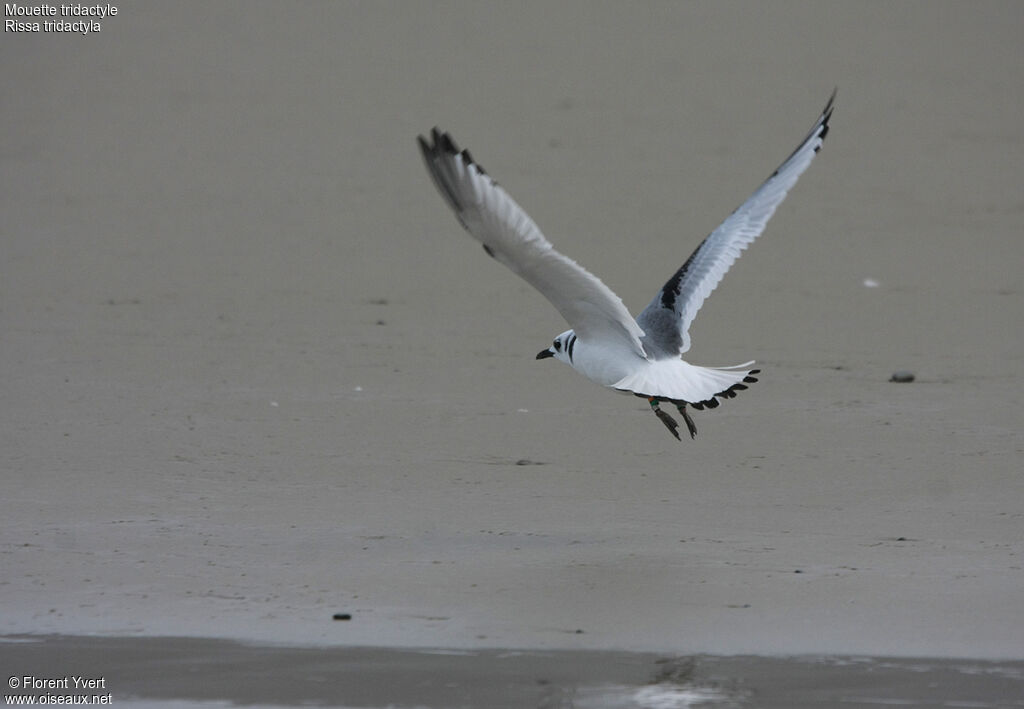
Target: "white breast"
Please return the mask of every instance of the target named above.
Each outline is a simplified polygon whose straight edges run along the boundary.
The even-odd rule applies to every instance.
[[[575,370],[596,383],[608,387],[614,387],[616,383],[643,368],[651,363],[636,353],[627,343],[620,341],[611,341],[585,342],[579,339],[574,346],[570,364]]]

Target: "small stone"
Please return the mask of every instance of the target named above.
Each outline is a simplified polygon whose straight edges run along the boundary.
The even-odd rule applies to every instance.
[[[907,383],[912,382],[916,379],[914,373],[906,370],[898,370],[892,374],[889,381],[892,382]]]

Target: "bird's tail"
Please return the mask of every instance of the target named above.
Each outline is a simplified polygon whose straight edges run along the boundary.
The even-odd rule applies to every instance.
[[[669,359],[653,362],[615,383],[613,388],[680,404],[686,403],[699,410],[705,408],[717,408],[720,398],[734,398],[737,392],[747,389],[749,384],[757,381],[756,376],[761,370],[752,368],[753,361],[730,367],[705,367],[693,365],[681,360]]]

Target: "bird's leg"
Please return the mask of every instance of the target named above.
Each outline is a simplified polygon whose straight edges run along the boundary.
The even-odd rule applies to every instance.
[[[648,397],[648,401],[653,411],[676,439],[681,440],[677,431],[678,427],[678,422],[660,408],[659,404],[659,400],[654,397]]]
[[[694,421],[688,413],[686,409],[686,403],[681,404],[676,404],[677,409],[682,416],[692,439],[695,439],[697,431]]]

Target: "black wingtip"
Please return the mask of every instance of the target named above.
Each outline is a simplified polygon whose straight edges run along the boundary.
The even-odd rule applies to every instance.
[[[417,142],[421,152],[425,156],[431,155],[431,146],[423,135],[417,135]]]
[[[441,149],[446,153],[452,155],[458,154],[460,151],[456,143],[447,132],[439,132],[434,128],[435,144],[439,145]]]
[[[464,149],[460,152],[467,165],[475,167],[480,174],[487,175],[486,171],[484,169],[472,156],[468,149]]]
[[[435,126],[430,131],[431,143],[422,135],[416,137],[426,167],[435,185],[448,205],[454,212],[458,221],[466,229],[466,225],[462,218],[463,206],[460,201],[459,196],[451,181],[448,171],[444,164],[446,156],[458,154],[458,149],[449,135]]]
[[[831,113],[833,107],[837,96],[838,90],[837,85],[833,90],[827,102],[823,113]]]
[[[821,114],[822,116],[821,121],[826,127],[833,112],[838,90],[836,86],[831,94]]]
[[[439,156],[443,154],[449,156],[460,156],[467,166],[471,166],[482,175],[487,175],[486,170],[473,157],[468,149],[460,149],[458,145],[448,132],[442,130],[435,126],[431,130],[432,145],[422,136],[417,136],[421,151],[426,156]]]
[[[830,129],[829,121],[830,121],[834,108],[835,101],[837,96],[838,87],[835,87],[827,102],[825,107],[822,112],[821,123],[822,127],[818,137],[823,141],[828,134]]]

